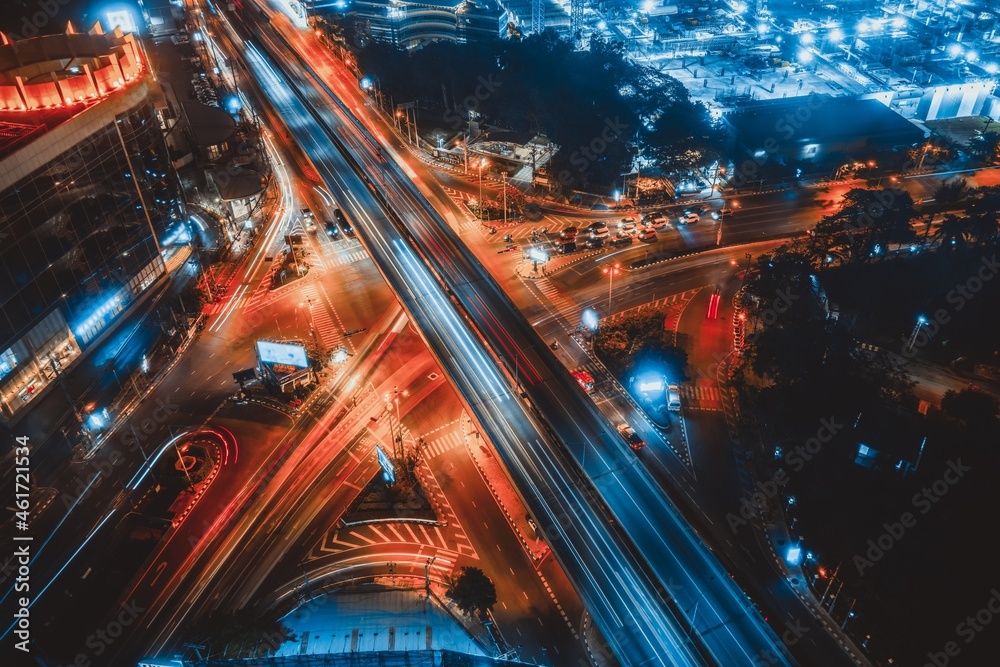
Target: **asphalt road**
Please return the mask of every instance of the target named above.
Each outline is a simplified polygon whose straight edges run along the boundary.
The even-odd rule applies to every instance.
[[[409,232],[415,236],[422,253],[447,284],[452,285],[456,297],[494,346],[494,353],[507,354],[509,367],[523,353],[521,370],[527,394],[569,446],[576,441],[577,457],[587,445],[598,448],[600,459],[591,458],[587,472],[594,477],[602,498],[612,506],[612,511],[643,553],[672,554],[684,551],[682,559],[675,557],[649,564],[664,585],[669,571],[689,583],[690,607],[701,600],[708,650],[725,655],[720,661],[729,664],[751,663],[755,644],[778,645],[775,639],[741,594],[722,571],[712,557],[704,550],[651,482],[648,476],[623,454],[621,442],[574,385],[560,381],[563,373],[553,374],[555,360],[546,352],[538,353],[537,338],[494,283],[492,287],[442,223],[434,223],[425,206],[394,165],[384,163],[382,154],[362,132],[362,139],[342,139],[365,166],[371,182],[363,186],[390,202],[396,213],[407,220]],[[478,401],[469,405],[481,423],[489,419],[487,431],[495,442],[511,442],[511,434],[516,436],[517,447],[498,445],[523,494],[529,495],[529,507],[536,507],[545,497],[531,498],[527,489],[539,490],[537,472],[529,485],[523,477],[524,465],[555,464],[553,481],[572,479],[572,473],[554,457],[560,453],[531,435],[507,430],[519,425],[511,420],[520,413],[519,423],[530,427],[523,407],[498,413],[496,406],[506,399],[502,376],[495,375],[495,369],[457,325],[461,326],[432,278],[420,276],[420,263],[408,253],[406,245],[392,241],[392,231],[383,225],[369,229],[374,220],[357,221],[363,239],[383,249],[369,248],[377,263],[399,275],[401,261],[411,275],[401,288],[387,269],[387,276],[412,313],[416,307],[426,307],[420,300],[427,299],[435,305],[432,320],[414,312],[414,318],[423,334],[429,338],[428,326],[438,336],[444,323],[451,343],[445,348],[428,341],[446,370],[462,389],[465,399]],[[639,631],[639,624],[651,628],[647,619],[636,624],[608,625],[608,617],[598,614],[599,624],[620,655],[629,649],[629,663],[668,655],[672,649],[654,648],[641,657],[637,641],[622,642],[621,633]],[[543,504],[543,530],[551,537],[579,530],[553,515],[550,502]],[[304,131],[297,137],[323,173],[322,160],[330,158],[329,151],[320,150],[310,132]],[[673,651],[683,650],[677,640],[675,620],[652,625],[668,636],[673,632]],[[537,447],[529,461],[517,461],[518,449],[534,440]],[[596,510],[590,510],[588,548],[594,543],[594,530],[601,527]],[[560,420],[564,414],[588,415],[586,427]],[[457,368],[452,355],[463,348],[473,353]],[[328,184],[336,195],[342,189],[337,180],[351,181],[341,169],[336,180]],[[618,586],[622,593],[633,593],[644,588],[637,579],[635,585]],[[591,567],[588,578],[599,581],[609,573]],[[584,498],[578,498],[572,523],[580,523],[579,506],[586,506]],[[325,100],[312,102],[322,116],[327,116]],[[568,563],[567,568],[580,586],[579,568]],[[585,601],[594,594],[594,586],[585,585]],[[512,328],[522,340],[523,346],[510,338]],[[504,313],[504,324],[498,327],[496,313]],[[312,117],[306,117],[295,125],[308,126]],[[469,378],[468,369],[475,368],[478,378]],[[664,523],[676,525],[675,531],[664,530]],[[363,201],[363,194],[351,187],[352,193]],[[631,478],[628,485],[618,480],[620,476]],[[646,604],[647,613],[659,606]],[[642,645],[648,646],[649,638],[641,638]],[[658,519],[656,526],[650,519],[655,514]],[[597,586],[598,591],[607,591],[607,586]],[[419,293],[414,293],[413,286],[419,286]],[[289,95],[290,107],[296,106]],[[683,597],[674,589],[675,598]]]

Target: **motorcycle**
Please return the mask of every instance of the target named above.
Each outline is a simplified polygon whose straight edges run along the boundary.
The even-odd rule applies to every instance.
[[[508,234],[503,237],[504,242],[505,242],[509,243],[513,241],[513,236],[510,234]]]

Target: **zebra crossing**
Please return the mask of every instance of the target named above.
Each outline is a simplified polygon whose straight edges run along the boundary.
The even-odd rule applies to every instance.
[[[454,449],[462,445],[463,443],[460,433],[455,431],[451,431],[433,440],[425,442],[421,450],[422,455],[425,460],[431,459]]]
[[[540,295],[535,295],[546,308],[557,315],[570,312],[576,308],[576,304],[558,287],[547,277],[541,278],[525,282],[529,287],[533,287]]]
[[[329,349],[340,345],[344,339],[342,333],[342,329],[334,323],[326,307],[326,301],[319,295],[315,282],[302,287],[302,295],[312,304],[310,310],[312,325],[317,337],[320,347]]]
[[[368,258],[367,253],[362,250],[358,250],[348,253],[338,253],[334,256],[333,263],[334,266],[340,266],[352,264]]]
[[[272,280],[271,273],[267,272],[258,284],[250,294],[244,305],[244,311],[248,314],[253,312],[266,304],[269,299],[271,292],[271,284]]]
[[[695,384],[685,383],[680,386],[680,393],[685,409],[691,410],[722,411],[722,397],[719,388],[711,380],[699,380]]]

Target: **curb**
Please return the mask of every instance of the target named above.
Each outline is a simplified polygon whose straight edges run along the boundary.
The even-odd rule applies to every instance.
[[[467,431],[467,424],[471,426],[471,420],[463,411],[462,422],[462,430],[463,440],[478,471],[490,490],[495,500],[507,519],[510,526],[513,530],[527,553],[534,563],[540,562],[548,553],[542,554],[537,553],[532,549],[490,480],[488,476],[480,464],[474,452],[469,437],[469,431]]]

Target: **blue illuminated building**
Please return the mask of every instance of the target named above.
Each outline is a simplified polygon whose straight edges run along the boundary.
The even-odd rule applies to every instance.
[[[130,35],[97,32],[55,35],[0,44],[0,331],[0,420],[9,424],[25,415],[31,402],[54,385],[59,375],[81,360],[159,282],[167,278],[159,243],[168,225],[182,214],[182,202],[151,95],[153,82]],[[36,87],[10,87],[16,79],[41,82]],[[82,58],[74,54],[82,51],[99,55]]]

